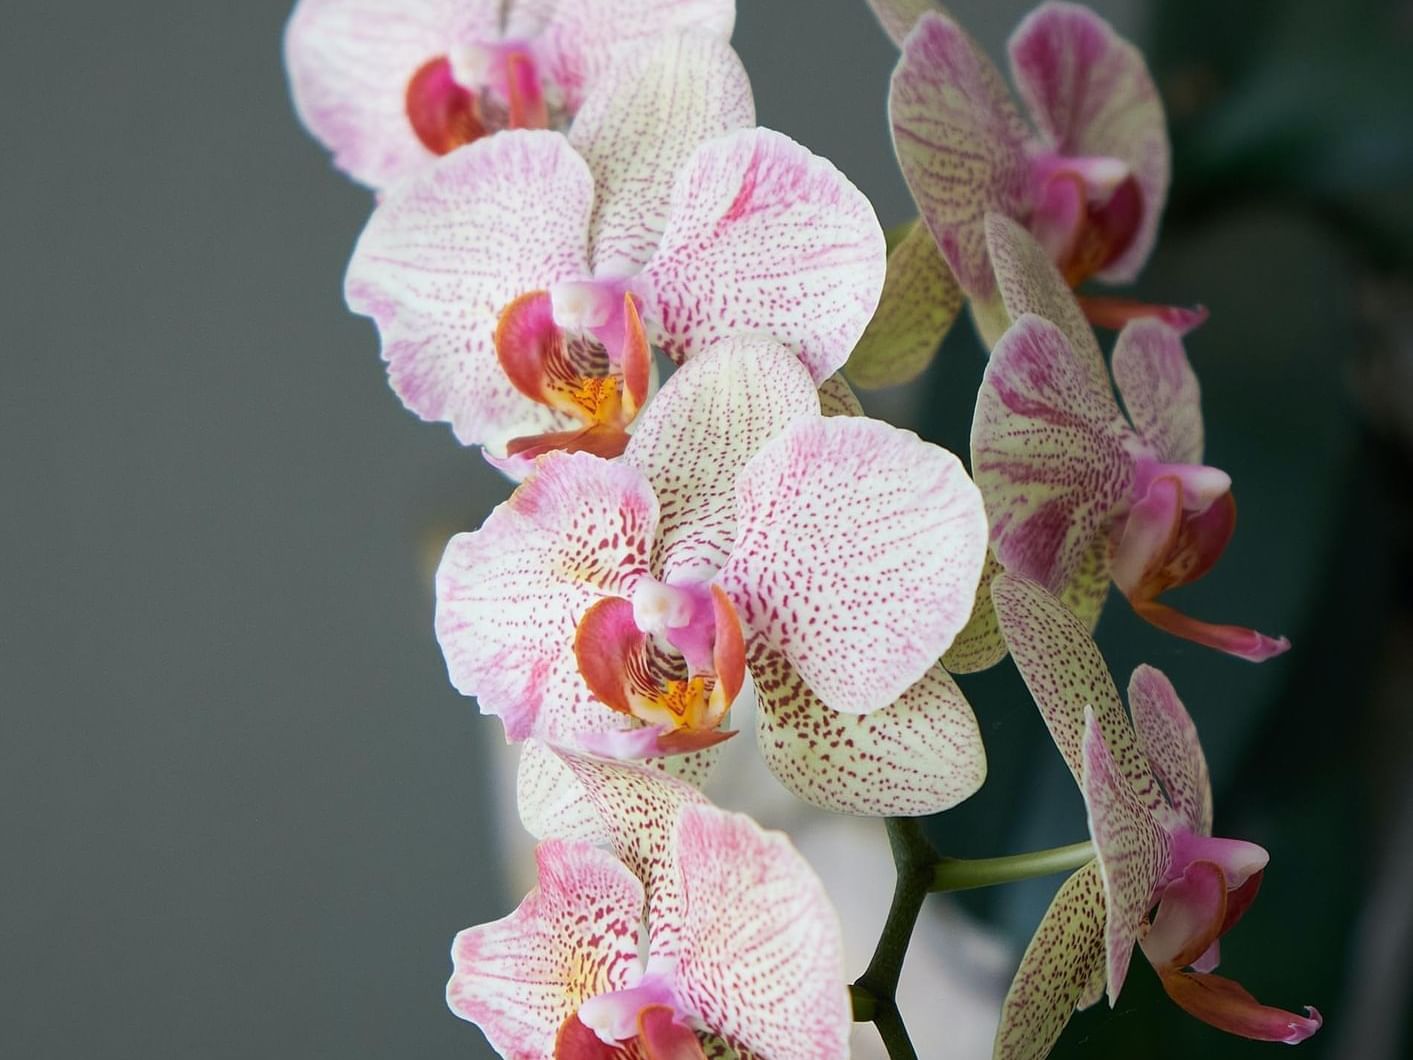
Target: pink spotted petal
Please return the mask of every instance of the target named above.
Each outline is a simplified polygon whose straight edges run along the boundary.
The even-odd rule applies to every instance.
[[[736,536],[736,477],[758,450],[799,416],[818,414],[821,404],[810,375],[788,350],[768,338],[746,338],[721,341],[674,374],[639,418],[623,460],[641,471],[652,486],[662,511],[654,565],[664,579],[712,577],[725,563]]]
[[[1134,670],[1128,688],[1128,698],[1139,749],[1145,755],[1161,784],[1178,819],[1198,835],[1210,835],[1212,828],[1212,791],[1207,764],[1194,723],[1168,678],[1160,670],[1142,664]]]
[[[517,806],[522,825],[538,840],[553,838],[582,840],[594,843],[606,843],[610,835],[596,807],[569,767],[557,753],[541,741],[531,739],[522,743],[517,778]]]
[[[1028,209],[1029,163],[1025,147],[1028,133],[997,70],[968,34],[949,17],[938,12],[923,13],[904,42],[902,57],[892,77],[889,105],[894,144],[902,173],[927,224],[964,292],[983,299],[994,291],[995,281],[987,261],[984,219],[988,211],[1022,217]]]
[[[1084,765],[1081,784],[1105,893],[1105,954],[1110,1006],[1116,1003],[1127,973],[1133,950],[1159,885],[1167,873],[1171,859],[1169,839],[1155,815],[1143,802],[1115,761],[1104,739],[1091,707],[1086,707],[1086,726],[1082,749]]]
[[[448,155],[390,191],[374,212],[357,244],[344,284],[350,309],[375,319],[392,386],[407,407],[425,420],[449,422],[460,442],[500,449],[511,438],[579,426],[575,419],[537,404],[510,384],[497,359],[493,339],[500,311],[520,294],[586,275],[586,232],[593,199],[592,180],[585,165],[561,135],[547,132],[510,132],[489,137]]]
[[[776,131],[755,128],[728,134],[700,146],[679,175],[660,247],[633,288],[644,299],[644,317],[654,342],[681,364],[722,338],[758,334],[773,337],[800,357],[818,384],[843,365],[876,308],[886,271],[886,244],[871,204],[832,164]]]
[[[499,4],[482,0],[299,0],[286,27],[283,50],[295,108],[309,131],[334,153],[334,163],[357,181],[375,188],[387,187],[430,162],[435,156],[420,142],[409,120],[406,99],[408,85],[418,70],[460,44],[494,38],[498,30]]]
[[[926,12],[940,10],[939,5],[933,0],[866,0],[885,32],[896,46],[901,47],[919,17]]]
[[[645,571],[659,512],[649,486],[634,469],[590,455],[553,453],[541,458],[535,473],[473,533],[456,535],[448,546],[437,574],[436,630],[453,684],[464,694],[477,696],[482,712],[501,716],[509,739],[563,739],[586,729],[627,727],[632,720],[592,700],[577,668],[572,647],[581,614],[603,596],[625,596]]]
[[[1117,159],[1125,165],[1137,182],[1141,207],[1137,228],[1120,254],[1097,275],[1108,283],[1132,281],[1152,250],[1170,179],[1170,151],[1162,103],[1140,52],[1091,11],[1076,4],[1050,2],[1033,11],[1013,33],[1009,46],[1013,77],[1030,114],[1054,151],[1063,156]]]
[[[830,710],[810,691],[784,657],[769,651],[754,656],[750,663],[758,700],[757,737],[766,765],[782,784],[802,799],[835,812],[866,816],[924,816],[951,808],[977,792],[986,777],[986,758],[976,719],[960,689],[941,666],[934,666],[892,705],[865,715]]]
[[[1134,427],[1159,460],[1167,463],[1201,465],[1204,446],[1204,431],[1198,382],[1185,353],[1179,333],[1159,320],[1150,318],[1133,321],[1123,329],[1115,345],[1112,361],[1114,379]]]
[[[615,276],[637,271],[651,258],[666,225],[675,177],[701,142],[756,123],[749,79],[740,61],[725,40],[701,34],[679,34],[628,51],[624,58],[608,66],[578,115],[568,137],[594,174],[597,196],[591,226],[592,261],[596,274]]]
[[[986,550],[986,526],[978,492],[954,455],[907,432],[864,417],[801,417],[764,446],[737,477],[737,539],[720,581],[735,602],[754,654],[765,647],[783,654],[819,699],[834,710],[864,714],[890,705],[929,670],[969,619]]]
[[[994,1060],[1044,1060],[1077,1007],[1083,1007],[1094,977],[1103,978],[1105,964],[1104,947],[1105,900],[1103,884],[1097,863],[1091,862],[1071,875],[1059,889],[1027,948],[1003,1004],[993,1055]]]
[[[638,944],[644,891],[638,879],[613,856],[583,842],[549,840],[536,849],[538,883],[515,912],[501,920],[459,932],[452,947],[453,970],[446,992],[448,1006],[459,1016],[478,1025],[500,1055],[517,1060],[538,1060],[551,1055],[561,1026],[588,998],[632,985],[640,971]]]
[[[992,581],[1002,570],[993,553],[988,550],[978,585],[972,611],[967,622],[942,658],[943,665],[950,673],[972,673],[988,669],[1001,661],[1008,652],[999,626],[991,596]]]
[[[782,833],[764,831],[746,816],[699,804],[683,807],[674,835],[684,898],[684,916],[677,984],[682,1003],[733,1047],[776,1060],[806,1060],[846,1056],[852,1016],[845,975],[843,945],[838,919],[818,878]]]
[[[1082,361],[1057,325],[1028,314],[1018,318],[992,352],[978,395],[972,430],[972,469],[987,506],[993,551],[1006,570],[1036,580],[1056,593],[1074,577],[1092,544],[1133,490],[1134,464],[1131,452],[1136,440],[1108,389],[1095,387]]]

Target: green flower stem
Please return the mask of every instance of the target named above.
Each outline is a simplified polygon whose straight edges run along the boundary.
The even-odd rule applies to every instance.
[[[1087,840],[1065,846],[1014,855],[980,859],[941,858],[936,862],[929,890],[934,893],[958,891],[1018,881],[1080,868],[1094,857],[1093,843]]]

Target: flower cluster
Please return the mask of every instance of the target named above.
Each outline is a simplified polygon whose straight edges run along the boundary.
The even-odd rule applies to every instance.
[[[832,812],[894,818],[934,815],[970,797],[985,781],[986,757],[973,711],[952,676],[1014,659],[1086,800],[1092,846],[1041,924],[1004,1005],[997,1056],[1043,1057],[1075,1008],[1120,992],[1136,941],[1177,1003],[1208,1023],[1247,1037],[1299,1041],[1320,1022],[1262,1006],[1232,981],[1214,976],[1218,942],[1252,902],[1268,856],[1253,843],[1214,838],[1207,772],[1192,722],[1164,675],[1145,666],[1133,675],[1130,724],[1090,635],[1112,581],[1142,618],[1178,636],[1257,662],[1286,650],[1286,640],[1185,616],[1157,598],[1211,570],[1235,528],[1230,476],[1204,463],[1199,389],[1181,342],[1204,312],[1073,293],[1082,282],[1128,282],[1154,249],[1170,171],[1162,105],[1139,52],[1083,7],[1047,2],[1016,29],[1010,55],[1027,125],[988,59],[949,15],[926,0],[869,0],[902,52],[888,99],[898,158],[921,217],[890,253],[871,204],[837,168],[779,132],[757,127],[748,76],[730,45],[734,0],[299,0],[286,32],[286,59],[297,112],[344,172],[378,194],[346,273],[347,304],[376,323],[392,389],[417,417],[442,422],[518,485],[479,529],[452,538],[437,573],[435,630],[453,683],[522,745],[518,807],[537,847],[538,886],[510,916],[457,935],[447,1002],[507,1057],[846,1057],[852,1011],[839,925],[820,882],[784,836],[710,804],[698,790],[746,713],[767,768],[798,797]],[[965,301],[991,354],[978,390],[969,472],[956,455],[864,414],[841,369],[861,387],[903,382],[923,369]],[[1092,325],[1122,328],[1107,364]]]

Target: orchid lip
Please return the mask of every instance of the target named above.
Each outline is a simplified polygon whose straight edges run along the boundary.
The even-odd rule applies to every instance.
[[[597,1035],[602,1042],[612,1045],[633,1037],[637,1034],[638,1013],[650,1005],[662,1005],[677,1011],[679,1007],[673,982],[674,970],[668,966],[673,962],[658,959],[650,962],[638,985],[591,998],[582,1003],[578,1012],[579,1019]]]
[[[1232,482],[1229,474],[1215,467],[1197,464],[1170,464],[1142,458],[1137,461],[1133,494],[1135,499],[1142,498],[1155,480],[1165,477],[1175,478],[1181,484],[1184,510],[1203,512],[1215,501],[1230,491]]]

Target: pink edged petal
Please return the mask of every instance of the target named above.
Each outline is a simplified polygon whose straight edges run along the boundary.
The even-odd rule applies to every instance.
[[[991,587],[994,577],[1003,571],[992,552],[988,550],[978,585],[972,611],[967,623],[941,658],[944,668],[953,673],[973,673],[988,669],[1006,657],[1007,650],[991,599]]]
[[[936,11],[922,14],[904,43],[902,57],[892,76],[889,105],[894,144],[901,169],[921,214],[961,286],[970,296],[984,298],[994,290],[995,281],[988,263],[983,218],[991,211],[1018,218],[1028,212],[1030,166],[1025,147],[1028,133],[997,70],[968,34],[949,17]]]
[[[991,544],[998,560],[1007,570],[1030,578],[1057,592],[1074,577],[1093,542],[1132,493],[1134,477],[1133,436],[1109,390],[1095,387],[1060,327],[1029,314],[1019,317],[992,351],[978,394],[972,430],[972,468],[991,523]]]
[[[1204,433],[1198,382],[1185,353],[1179,333],[1157,319],[1138,319],[1124,327],[1118,338],[1112,356],[1113,377],[1133,425],[1160,461],[1177,464],[1202,464]]]
[[[865,715],[833,711],[815,697],[790,665],[779,653],[765,652],[752,658],[751,669],[758,698],[757,737],[766,765],[785,787],[806,801],[835,812],[866,816],[920,816],[941,812],[960,803],[980,789],[986,775],[986,757],[976,719],[960,689],[940,665],[934,666],[892,705]]]
[[[619,276],[639,270],[651,258],[666,224],[675,176],[701,142],[756,123],[749,79],[738,57],[724,40],[700,34],[679,34],[633,49],[607,68],[575,120],[568,137],[593,172],[597,196],[591,227],[592,262],[597,275]]]
[[[1084,763],[1081,785],[1106,897],[1105,945],[1108,992],[1111,1007],[1117,1002],[1136,943],[1159,885],[1168,872],[1171,856],[1169,839],[1153,812],[1145,806],[1109,751],[1091,708],[1086,707],[1086,726],[1082,750]]]
[[[935,12],[940,10],[939,5],[933,0],[866,0],[885,32],[896,46],[901,47],[909,33],[922,14],[931,11]]]
[[[1212,791],[1207,764],[1194,723],[1168,678],[1160,671],[1148,665],[1141,665],[1133,671],[1128,688],[1128,698],[1139,749],[1146,756],[1179,819],[1199,835],[1211,835],[1213,814]]]
[[[1161,100],[1140,52],[1093,12],[1076,4],[1051,2],[1035,10],[1018,27],[1008,42],[1013,76],[1034,121],[1057,153],[1066,156],[1118,159],[1137,181],[1141,202],[1141,222],[1124,251],[1097,275],[1107,282],[1129,282],[1137,273],[1153,248],[1170,178],[1170,150]]]
[[[986,552],[986,525],[978,492],[954,455],[907,432],[864,417],[801,417],[764,446],[737,477],[737,539],[719,581],[736,603],[754,655],[764,647],[784,655],[819,699],[835,710],[864,714],[890,705],[931,668],[969,618]]]
[[[452,947],[453,972],[446,988],[447,1003],[455,1014],[478,1025],[499,1054],[512,1060],[540,1060],[551,1055],[561,1026],[587,998],[632,985],[640,972],[639,939],[644,894],[639,880],[613,856],[582,842],[548,840],[536,848],[538,883],[515,912],[500,920],[461,931]]]
[[[334,153],[334,163],[357,181],[375,188],[388,186],[430,162],[435,156],[419,140],[409,120],[406,97],[410,80],[426,63],[446,55],[456,44],[494,36],[498,29],[498,5],[487,1],[459,3],[454,0],[299,0],[285,29],[284,56],[295,108],[307,128]]]
[[[747,817],[704,804],[683,807],[674,835],[685,902],[681,954],[676,977],[681,1001],[733,1047],[778,1060],[807,1060],[847,1056],[852,1015],[845,976],[843,945],[838,919],[817,876],[782,833],[764,831]]]
[[[581,840],[593,843],[606,843],[610,835],[596,807],[573,772],[558,754],[544,743],[534,739],[523,742],[517,777],[517,805],[522,826],[538,840],[553,838]]]
[[[918,221],[888,256],[887,273],[878,308],[845,366],[850,379],[865,389],[897,385],[911,381],[924,371],[933,358],[961,308],[964,296],[924,222]]]
[[[477,696],[482,712],[501,716],[511,741],[533,736],[559,740],[585,729],[626,727],[633,720],[592,701],[577,668],[572,647],[580,616],[601,597],[626,595],[645,571],[659,513],[647,482],[634,469],[587,454],[552,453],[540,459],[535,474],[495,509],[477,532],[458,534],[448,545],[437,574],[436,630],[452,682],[463,694]]]
[[[818,394],[821,414],[827,416],[864,416],[865,412],[857,396],[844,377],[843,373],[835,373],[819,385]]]
[[[754,334],[770,335],[800,357],[818,384],[843,365],[875,310],[886,272],[886,243],[870,201],[829,162],[780,133],[762,128],[731,133],[700,146],[679,174],[660,248],[633,286],[645,303],[644,318],[654,342],[681,364],[721,338]]]
[[[799,416],[819,413],[820,400],[808,372],[788,350],[768,338],[739,338],[719,342],[676,372],[640,415],[623,461],[641,471],[652,487],[662,509],[653,566],[665,580],[712,577],[725,563],[736,535],[736,477],[758,450]]]
[[[1026,949],[1003,1004],[993,1055],[994,1060],[1044,1060],[1077,1007],[1083,1008],[1095,976],[1103,977],[1105,904],[1103,884],[1097,863],[1091,862],[1071,875],[1061,886]]]

